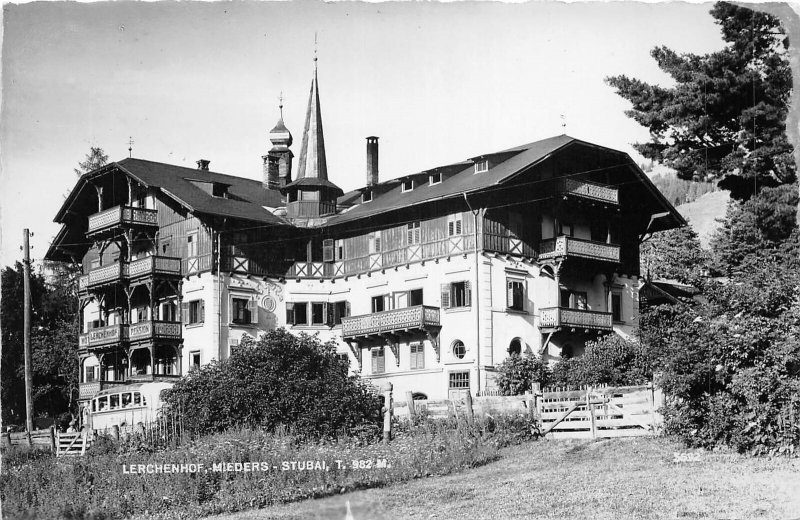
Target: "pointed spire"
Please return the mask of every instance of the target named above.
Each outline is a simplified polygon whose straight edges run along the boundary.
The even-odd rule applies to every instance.
[[[319,96],[317,73],[316,40],[315,34],[315,54],[314,59],[315,67],[310,92],[302,140],[302,146],[298,166],[297,179],[304,178],[311,178],[328,179],[321,112]]]

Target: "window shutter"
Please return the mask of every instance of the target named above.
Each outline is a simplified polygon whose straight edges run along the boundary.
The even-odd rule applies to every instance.
[[[465,281],[464,283],[465,291],[465,306],[471,306],[471,285],[469,281]]]
[[[448,236],[453,236],[454,234],[454,223],[453,221],[449,221],[448,224]]]
[[[233,298],[229,298],[229,316],[228,323],[233,323],[235,318],[237,317],[235,313],[235,306],[236,308],[235,299]]]
[[[455,234],[457,235],[461,235],[462,233],[462,223],[461,219],[458,219],[455,223]]]
[[[250,314],[250,324],[258,324],[258,309],[257,302],[254,298],[248,301],[248,310]]]
[[[286,305],[286,324],[289,325],[294,325],[295,320],[294,313],[294,303],[291,303],[287,302]]]
[[[323,242],[323,262],[334,262],[334,239],[324,239]]]
[[[351,302],[347,301],[345,303],[345,316],[348,316],[348,318],[351,314],[351,310],[350,303]]]
[[[378,363],[379,372],[381,373],[385,372],[385,352],[382,347],[379,352]]]
[[[441,307],[447,309],[445,308],[450,308],[450,284],[441,284]]]
[[[508,281],[507,284],[507,307],[510,308],[514,307],[514,284],[512,281]]]
[[[204,300],[200,299],[199,302],[199,322],[203,323],[205,320],[205,311]]]
[[[375,253],[380,253],[381,251],[381,237],[378,233],[375,237]]]
[[[181,321],[184,325],[189,323],[189,303],[187,302],[182,302],[181,305]]]

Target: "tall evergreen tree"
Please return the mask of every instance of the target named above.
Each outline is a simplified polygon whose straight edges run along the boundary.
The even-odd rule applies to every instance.
[[[792,86],[792,79],[787,50],[788,40],[779,19],[769,14],[718,1],[710,12],[720,27],[726,46],[720,51],[703,55],[680,53],[663,46],[655,48],[650,52],[660,68],[676,82],[672,87],[655,86],[624,75],[609,77],[606,81],[634,106],[625,113],[650,130],[652,141],[634,145],[645,156],[675,169],[681,178],[699,180],[718,180],[721,188],[730,190],[733,198],[746,199],[762,187],[794,182],[796,167],[785,131]]]
[[[104,152],[102,148],[92,146],[89,153],[85,157],[84,161],[80,162],[78,168],[74,169],[75,174],[79,176],[83,175],[83,174],[101,167],[107,164],[108,160],[108,155]]]

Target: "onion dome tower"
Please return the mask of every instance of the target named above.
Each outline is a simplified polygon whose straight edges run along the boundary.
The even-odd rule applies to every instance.
[[[262,155],[263,165],[263,188],[276,190],[291,182],[291,172],[293,153],[289,148],[293,142],[293,138],[291,132],[286,127],[283,120],[283,98],[282,93],[279,99],[280,118],[276,125],[269,133],[269,139],[273,146],[264,157]]]

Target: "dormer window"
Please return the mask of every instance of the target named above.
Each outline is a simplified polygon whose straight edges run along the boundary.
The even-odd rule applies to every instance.
[[[483,159],[481,160],[476,160],[474,164],[474,173],[480,173],[488,171],[489,167],[488,161],[487,159]]]
[[[371,190],[367,190],[362,193],[362,203],[366,203],[371,201],[372,199],[372,192]]]
[[[402,180],[401,188],[402,192],[405,192],[412,191],[414,186],[413,185],[413,179],[407,179],[403,181]]]
[[[438,173],[434,173],[429,176],[429,183],[430,185],[434,185],[438,184],[442,182],[442,176],[441,172],[436,172]]]

